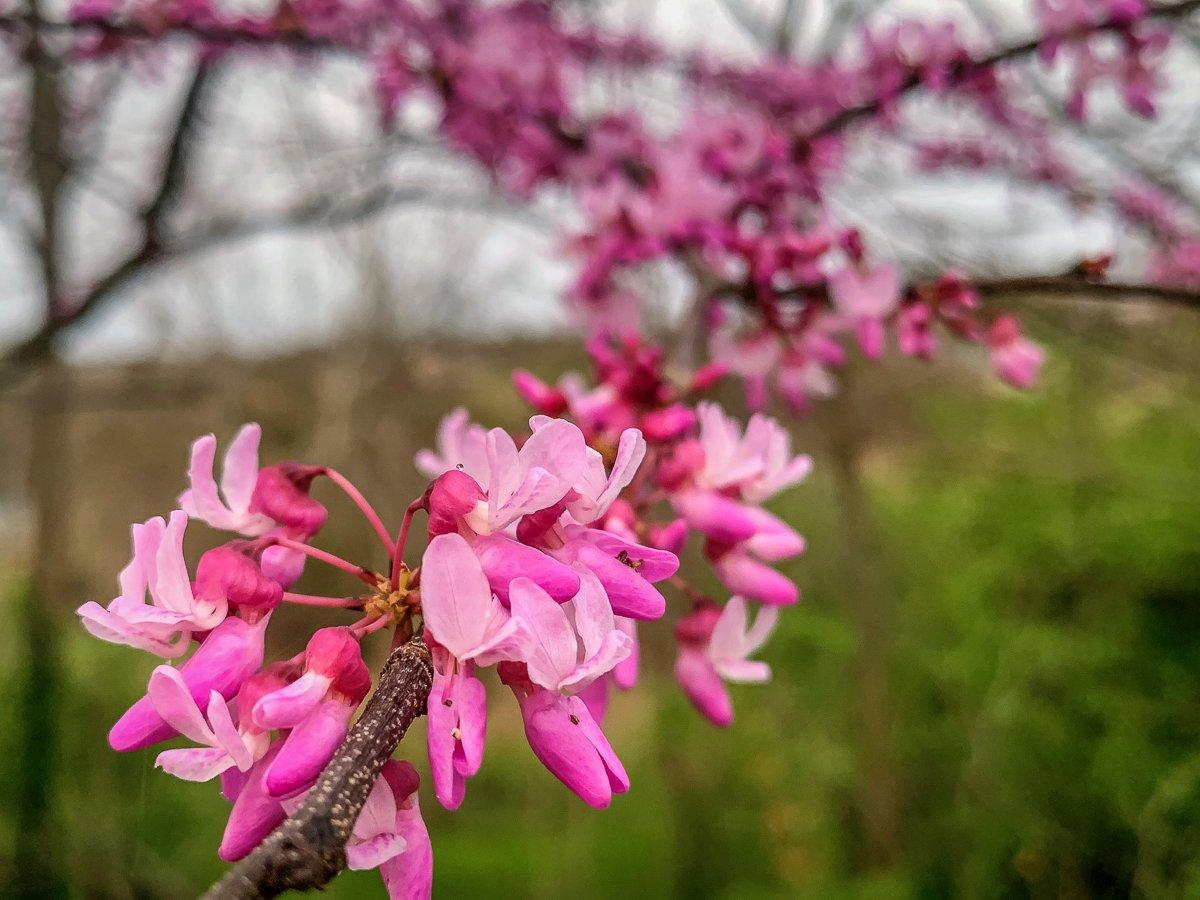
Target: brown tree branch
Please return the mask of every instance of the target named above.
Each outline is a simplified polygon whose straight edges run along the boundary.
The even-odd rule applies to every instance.
[[[432,665],[429,651],[419,636],[393,650],[384,666],[375,691],[363,712],[299,809],[204,895],[205,900],[252,900],[274,897],[285,891],[323,889],[346,865],[345,846],[378,774],[414,720],[424,713],[432,683]]]
[[[254,31],[236,26],[200,26],[184,24],[165,24],[160,28],[152,28],[129,21],[116,21],[104,16],[77,17],[69,21],[49,19],[29,13],[0,14],[0,31],[21,32],[26,30],[52,34],[61,33],[66,34],[94,32],[131,41],[156,41],[170,39],[192,39],[219,46],[277,47],[294,50],[311,51],[354,52],[353,48],[341,43],[282,29],[278,31]]]
[[[87,316],[162,254],[160,243],[164,220],[176,203],[186,180],[186,171],[203,100],[214,74],[213,63],[201,60],[188,84],[170,138],[158,186],[140,216],[144,235],[139,246],[69,307],[62,306],[60,297],[54,296],[55,302],[36,332],[8,349],[0,359],[0,385],[10,380],[22,368],[47,356],[60,332]]]
[[[1120,282],[1090,279],[1073,273],[1043,276],[1027,276],[968,279],[969,284],[982,293],[993,295],[1059,295],[1100,302],[1122,302],[1155,301],[1200,310],[1200,287],[1130,282]],[[748,304],[756,304],[757,298],[753,286],[746,282],[715,282],[710,280],[699,295],[707,299],[729,298]],[[828,300],[826,293],[819,289],[789,289],[774,293],[776,300]]]
[[[803,135],[803,140],[811,140],[838,132],[861,119],[877,113],[886,103],[892,102],[898,97],[919,88],[923,83],[917,73],[910,73],[898,89],[884,97],[875,97],[843,109]],[[1034,54],[1050,35],[1039,35],[1025,42],[1007,47],[989,55],[955,67],[947,74],[950,85],[960,85],[1002,63]],[[1175,19],[1182,18],[1200,9],[1200,0],[1182,0],[1174,3],[1160,3],[1151,5],[1148,18],[1157,19]],[[1093,34],[1118,30],[1126,26],[1125,19],[1109,18],[1099,23],[1078,27],[1054,36],[1065,42],[1075,41]]]
[[[1090,280],[1076,275],[1056,275],[974,280],[970,282],[982,293],[997,295],[1034,294],[1067,296],[1100,302],[1129,301],[1133,302],[1151,300],[1200,310],[1200,288],[1182,286]]]
[[[395,207],[410,203],[427,202],[440,208],[454,208],[458,206],[485,207],[488,198],[460,197],[440,197],[422,188],[381,187],[348,202],[336,197],[321,197],[298,204],[292,208],[256,216],[214,219],[202,227],[163,243],[143,243],[139,249],[90,286],[75,305],[44,321],[34,333],[0,352],[0,388],[9,385],[49,351],[58,336],[78,324],[119,295],[122,291],[160,266],[231,242],[263,234],[315,227],[334,227],[364,220]],[[507,207],[500,204],[499,210],[506,211]]]

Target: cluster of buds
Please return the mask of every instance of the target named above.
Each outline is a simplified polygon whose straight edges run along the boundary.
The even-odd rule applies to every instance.
[[[133,525],[133,561],[120,573],[120,595],[105,607],[88,601],[77,612],[92,635],[175,661],[153,669],[145,692],[112,727],[108,742],[117,751],[135,751],[183,736],[191,745],[160,751],[156,765],[186,781],[218,780],[232,807],[218,853],[231,862],[247,855],[300,804],[336,752],[374,681],[360,649],[365,636],[390,628],[394,646],[422,633],[433,659],[426,748],[434,797],[448,809],[456,809],[483,762],[489,704],[482,672],[490,667],[514,694],[532,752],[550,772],[591,807],[606,808],[631,782],[603,727],[612,687],[628,690],[638,681],[638,624],[662,619],[669,609],[663,586],[688,604],[676,619],[678,681],[696,708],[717,725],[730,725],[734,714],[726,682],[762,682],[771,674],[766,664],[748,659],[768,638],[780,607],[796,603],[799,591],[771,565],[803,551],[803,539],[761,506],[765,500],[805,477],[811,461],[791,453],[787,435],[776,422],[756,414],[744,430],[713,403],[691,400],[722,373],[709,367],[676,386],[665,376],[661,349],[632,337],[621,343],[592,342],[599,384],[589,388],[573,377],[554,388],[521,371],[514,379],[538,410],[523,438],[472,423],[461,409],[442,421],[435,448],[418,453],[416,465],[431,479],[393,534],[354,484],[332,468],[289,463],[259,467],[259,426],[243,426],[226,453],[219,484],[213,474],[217,440],[210,434],[193,443],[188,487],[171,516]],[[408,762],[388,762],[356,823],[346,851],[350,868],[378,868],[392,896],[426,896],[432,880],[432,851],[417,800],[418,773]],[[315,479],[328,478],[352,499],[389,554],[389,572],[373,571],[313,546],[327,512],[309,493]],[[356,622],[319,628],[294,657],[266,662],[263,637],[270,622],[289,604],[361,613]],[[712,571],[732,596],[722,605],[679,575],[679,555],[691,532],[700,536]],[[366,592],[339,598],[292,592],[309,560],[335,567],[366,585]],[[184,557],[183,540],[189,517],[237,537],[200,556],[192,574]],[[426,512],[428,542],[416,566],[404,560],[412,523]],[[750,625],[750,604],[764,607]]]

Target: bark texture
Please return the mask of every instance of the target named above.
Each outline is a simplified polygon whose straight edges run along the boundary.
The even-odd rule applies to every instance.
[[[285,891],[319,889],[329,883],[346,865],[345,848],[353,826],[384,763],[388,760],[414,720],[424,713],[432,683],[432,666],[429,651],[419,636],[393,650],[383,668],[375,693],[309,794],[303,805],[203,896],[209,900],[249,900],[274,897]]]

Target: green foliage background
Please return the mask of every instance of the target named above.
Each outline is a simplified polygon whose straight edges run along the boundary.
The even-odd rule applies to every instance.
[[[731,731],[712,730],[694,715],[670,682],[668,627],[644,629],[651,666],[637,695],[616,697],[610,727],[613,742],[627,763],[635,786],[604,814],[587,810],[542,770],[524,744],[514,703],[495,683],[486,763],[460,812],[447,815],[422,793],[435,848],[437,897],[1016,897],[1200,897],[1200,409],[1195,318],[1171,319],[1172,327],[1100,323],[1067,329],[1051,315],[1041,323],[1052,353],[1045,386],[1027,396],[996,388],[953,362],[932,371],[902,360],[858,373],[849,397],[828,404],[800,428],[800,443],[818,457],[815,475],[775,507],[809,537],[810,552],[790,568],[806,595],[765,651],[776,678],[767,688],[734,688],[738,719]],[[223,870],[214,853],[227,807],[214,788],[177,782],[152,768],[154,750],[120,757],[104,745],[105,729],[142,687],[151,664],[146,656],[89,640],[65,613],[63,682],[52,702],[60,745],[43,773],[20,745],[30,669],[15,628],[0,628],[0,789],[35,771],[51,782],[63,890],[76,897],[180,897],[194,895]],[[882,870],[866,865],[860,810],[865,778],[856,676],[860,634],[845,593],[868,567],[888,610],[886,669],[900,801],[898,861]],[[850,413],[860,425],[858,468],[867,494],[876,553],[867,560],[847,553],[844,510],[826,436]],[[374,874],[339,877],[330,897],[381,896]],[[15,809],[1,803],[0,848],[14,839]],[[520,418],[508,395],[494,401],[492,420]],[[423,731],[416,731],[401,749],[423,767]],[[15,610],[23,582],[17,566],[3,587]],[[499,349],[488,356],[496,374],[508,363]],[[108,583],[90,586],[89,595],[108,596]]]

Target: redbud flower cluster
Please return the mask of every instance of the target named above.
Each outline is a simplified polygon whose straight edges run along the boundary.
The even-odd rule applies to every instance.
[[[744,429],[712,402],[692,402],[723,373],[709,366],[677,385],[665,376],[661,348],[631,337],[622,342],[592,342],[596,384],[569,376],[554,388],[521,371],[514,376],[521,393],[537,410],[526,436],[476,425],[459,409],[442,421],[435,447],[417,454],[416,465],[431,480],[393,535],[359,489],[333,468],[290,463],[259,466],[259,426],[243,426],[226,450],[219,481],[214,474],[216,439],[210,434],[195,441],[180,509],[132,527],[133,559],[119,575],[120,594],[106,606],[90,601],[77,610],[85,628],[98,638],[144,651],[166,660],[151,671],[146,690],[108,733],[112,748],[126,753],[180,738],[187,744],[160,751],[155,765],[190,782],[218,780],[231,809],[218,854],[230,862],[246,856],[299,805],[337,750],[374,680],[360,649],[365,636],[388,629],[395,646],[420,633],[431,651],[434,671],[428,702],[427,752],[433,795],[447,809],[457,809],[484,760],[489,705],[483,672],[491,668],[513,694],[534,757],[590,807],[606,808],[631,780],[602,727],[612,689],[631,690],[639,678],[638,627],[667,615],[666,587],[687,605],[676,617],[676,678],[691,703],[714,724],[730,725],[734,714],[727,683],[767,681],[770,667],[749,657],[766,642],[781,608],[797,602],[798,589],[773,565],[803,552],[803,538],[761,504],[806,477],[811,460],[792,454],[787,433],[774,421],[757,413]],[[418,804],[416,769],[408,762],[388,761],[357,820],[346,853],[350,868],[378,868],[391,897],[429,896],[433,852]],[[376,572],[314,546],[327,512],[309,491],[323,477],[348,494],[390,556],[390,571]],[[357,621],[318,628],[294,657],[266,660],[265,630],[293,604],[362,613]],[[312,596],[290,590],[310,562],[334,566],[366,589],[346,597]],[[701,539],[704,558],[729,594],[723,603],[700,592],[677,570],[689,533]],[[182,543],[190,519],[236,536],[188,565]],[[415,566],[404,559],[411,526],[422,510],[427,516],[428,545]]]

